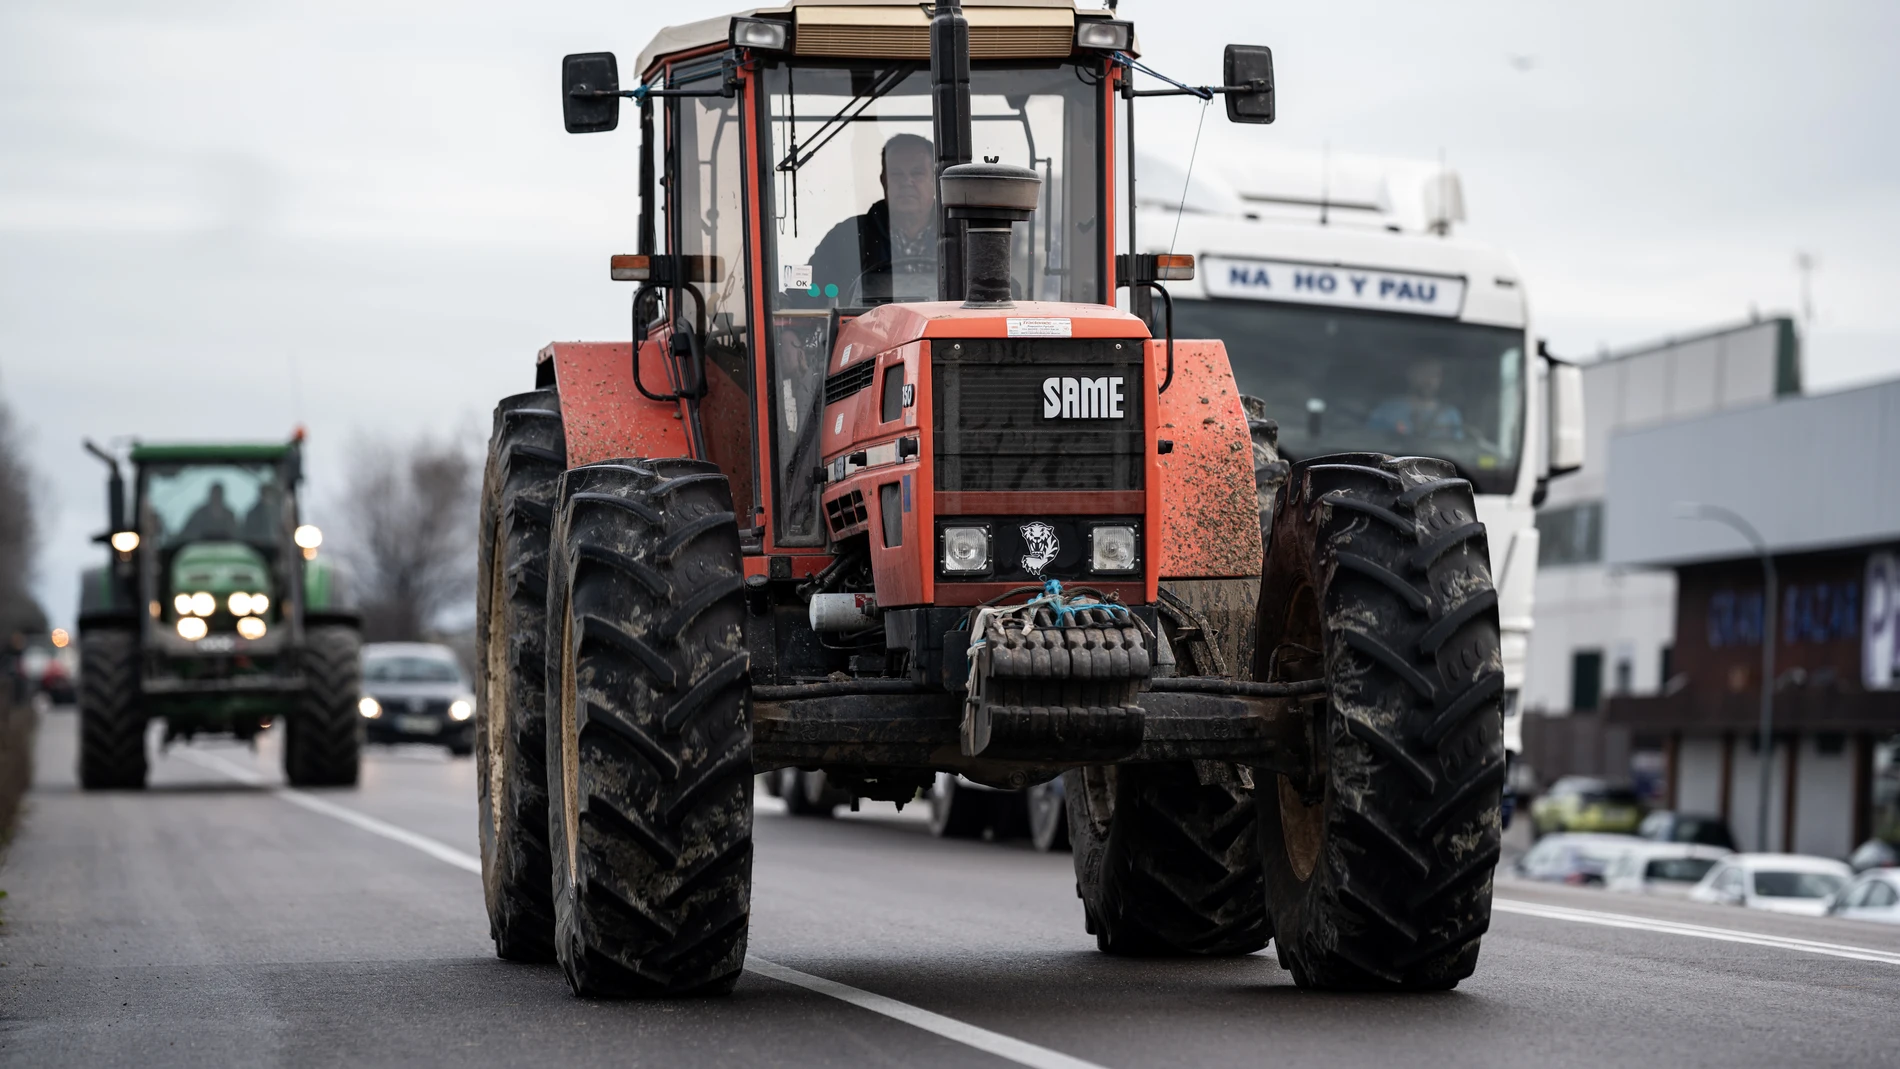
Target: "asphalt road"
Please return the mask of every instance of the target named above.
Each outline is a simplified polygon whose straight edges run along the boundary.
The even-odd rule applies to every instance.
[[[1363,1066],[1900,1065],[1900,930],[1498,882],[1498,908],[1477,974],[1452,993],[1399,997],[1299,992],[1269,953],[1222,961],[1129,961],[1099,955],[1083,930],[1068,855],[1039,856],[1025,845],[937,842],[911,809],[829,821],[788,818],[767,800],[758,819],[750,968],[731,998],[660,1003],[576,1001],[555,968],[506,964],[493,958],[476,874],[473,765],[424,749],[372,750],[356,791],[284,791],[271,739],[256,752],[227,743],[173,751],[157,761],[148,792],[84,795],[74,786],[72,714],[53,712],[38,741],[39,780],[0,884],[9,892],[0,937],[0,1064],[30,1066],[378,1065],[693,1066]]]

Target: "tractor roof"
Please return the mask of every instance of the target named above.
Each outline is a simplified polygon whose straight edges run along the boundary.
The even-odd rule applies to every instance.
[[[244,461],[277,461],[287,456],[292,447],[287,443],[187,443],[153,444],[140,443],[133,446],[129,458],[136,463],[178,463]]]
[[[792,0],[782,5],[753,8],[660,30],[639,56],[637,69],[648,78],[659,58],[727,43],[731,17],[790,15],[794,22],[793,53],[798,56],[927,60],[929,17],[921,4],[895,4],[885,0]],[[961,5],[971,29],[971,58],[988,59],[1068,57],[1073,49],[1075,18],[1112,18],[1108,11],[1093,7],[1079,10],[1073,0],[967,0]]]

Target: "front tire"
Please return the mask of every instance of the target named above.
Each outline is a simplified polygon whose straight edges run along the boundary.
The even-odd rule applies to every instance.
[[[534,962],[554,961],[553,873],[548,842],[547,720],[545,712],[548,555],[555,494],[567,461],[564,430],[557,391],[545,389],[506,398],[497,406],[485,472],[481,521],[478,655],[483,691],[475,723],[474,749],[477,754],[478,822],[485,900],[497,956],[506,960]]]
[[[1503,686],[1497,612],[1484,527],[1477,520],[1472,488],[1444,461],[1353,453],[1295,464],[1281,497],[1263,578],[1255,678],[1272,681],[1326,678],[1329,696],[1311,704],[1313,755],[1301,776],[1259,774],[1261,850],[1280,957],[1299,986],[1330,989],[1443,990],[1472,974],[1489,920],[1493,874],[1500,848],[1499,805],[1504,776],[1501,699]]]
[[[575,994],[592,997],[674,996],[728,993],[742,970],[747,936],[752,853],[753,783],[739,542],[728,483],[710,463],[666,459],[603,462],[574,469],[562,478],[549,576],[548,759],[557,957]]]
[[[306,688],[297,711],[287,719],[284,757],[286,777],[290,785],[303,787],[348,786],[358,783],[364,730],[358,708],[361,691],[361,637],[355,628],[338,625],[307,626],[301,662]]]
[[[97,628],[81,633],[78,698],[80,730],[78,770],[81,785],[85,790],[142,789],[146,784],[148,769],[145,741],[146,718],[141,707],[137,640],[132,630]]]

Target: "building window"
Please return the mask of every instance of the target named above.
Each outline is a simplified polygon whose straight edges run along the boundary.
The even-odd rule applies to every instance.
[[[1580,504],[1538,511],[1535,522],[1540,535],[1538,566],[1557,566],[1598,562],[1602,560],[1603,502],[1587,502]]]
[[[1603,652],[1599,650],[1578,650],[1573,653],[1571,699],[1571,709],[1580,712],[1594,711],[1600,707],[1603,678]]]

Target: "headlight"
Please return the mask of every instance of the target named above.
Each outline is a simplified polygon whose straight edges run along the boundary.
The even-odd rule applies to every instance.
[[[731,20],[729,31],[729,41],[732,46],[750,48],[762,51],[782,52],[789,49],[790,23],[773,20],[737,17]]]
[[[200,617],[208,617],[216,611],[217,605],[216,598],[208,592],[200,591],[191,595],[190,609],[193,614]]]
[[[1132,24],[1123,20],[1077,20],[1075,42],[1077,48],[1104,51],[1117,51],[1129,48]]]
[[[313,525],[305,524],[296,528],[293,535],[293,540],[296,545],[305,550],[314,550],[320,546],[323,540],[321,530]]]
[[[208,632],[208,626],[203,618],[192,616],[188,616],[178,620],[176,627],[178,634],[183,638],[190,641],[196,641],[205,637]]]
[[[377,700],[372,697],[366,696],[361,698],[358,704],[358,709],[361,716],[367,719],[376,719],[382,715],[382,708]]]
[[[227,607],[232,615],[241,617],[249,615],[252,611],[251,596],[246,592],[234,592],[227,598]]]
[[[947,573],[978,573],[988,569],[990,557],[989,533],[984,527],[948,527],[943,530],[943,549],[942,568]]]
[[[240,636],[246,639],[253,640],[261,639],[267,631],[267,626],[264,620],[255,616],[244,616],[237,621],[236,629]]]
[[[1098,526],[1091,530],[1092,571],[1103,573],[1131,572],[1137,568],[1139,561],[1136,529],[1131,526]]]
[[[448,714],[451,719],[457,721],[465,721],[472,717],[474,710],[473,704],[467,699],[458,699],[451,703],[448,710]]]
[[[193,614],[193,597],[187,593],[180,593],[174,596],[173,604],[177,614],[182,617]]]
[[[260,616],[266,614],[271,604],[270,599],[265,593],[251,594],[250,605],[251,613]]]
[[[110,538],[110,543],[113,549],[121,553],[128,554],[137,549],[140,543],[140,535],[135,531],[119,531],[112,534]]]

